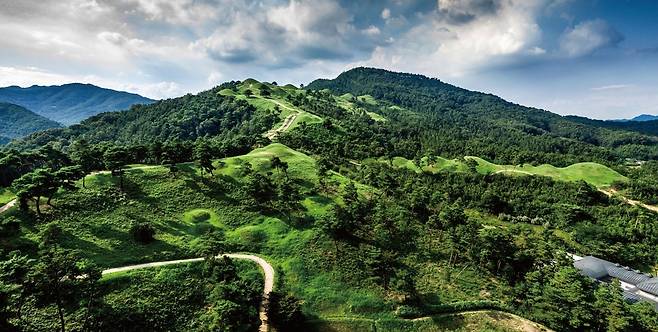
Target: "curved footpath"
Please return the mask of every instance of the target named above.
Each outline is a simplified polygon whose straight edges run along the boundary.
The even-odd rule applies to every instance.
[[[2,213],[13,207],[16,204],[17,200],[15,199],[4,205],[5,206],[0,207],[0,213]]]
[[[599,189],[602,193],[606,194],[609,197],[617,197],[619,198],[626,203],[630,205],[639,206],[651,211],[658,213],[658,206],[651,205],[643,203],[642,202],[630,199],[622,195],[618,194],[618,192],[614,189],[610,188],[608,189]]]
[[[229,257],[235,259],[249,260],[258,264],[264,272],[265,284],[264,282],[263,297],[259,309],[259,316],[261,323],[259,328],[259,332],[265,332],[269,331],[269,327],[267,317],[267,307],[269,303],[269,296],[273,289],[274,281],[274,269],[268,262],[258,256],[247,254],[221,254],[216,257]],[[108,269],[102,271],[103,275],[114,273],[154,267],[203,261],[205,258],[195,258],[189,259],[156,262],[141,264],[120,267]]]

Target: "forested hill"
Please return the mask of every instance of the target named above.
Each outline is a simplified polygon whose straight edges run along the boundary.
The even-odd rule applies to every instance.
[[[231,146],[251,147],[256,144],[255,139],[271,127],[276,120],[274,115],[257,113],[255,108],[244,101],[237,100],[232,97],[223,96],[218,93],[221,88],[216,88],[194,95],[189,94],[182,97],[160,101],[149,105],[136,105],[126,112],[110,112],[96,115],[78,124],[65,128],[56,129],[35,133],[20,141],[12,143],[15,148],[36,148],[52,142],[63,148],[77,140],[83,140],[90,143],[110,142],[116,144],[136,145],[141,144],[164,143],[176,141],[190,141],[204,137],[215,137],[219,140],[232,140]]]
[[[0,138],[0,144],[5,144],[7,139],[21,137],[37,131],[60,127],[62,125],[34,113],[20,106],[12,104],[0,102],[0,137],[4,137],[5,141]]]
[[[310,90],[330,89],[336,96],[348,93],[358,96],[367,95],[411,111],[415,116],[406,116],[405,121],[410,128],[418,128],[421,132],[421,143],[431,149],[437,149],[442,155],[479,155],[490,159],[520,162],[529,161],[556,162],[562,156],[576,156],[603,161],[623,158],[658,159],[658,137],[629,131],[611,130],[593,123],[583,123],[542,110],[522,106],[508,102],[496,96],[467,90],[422,75],[399,73],[373,68],[356,68],[343,73],[333,80],[320,79],[310,83],[306,88]]]
[[[33,86],[26,88],[15,86],[0,88],[0,101],[16,104],[31,110],[36,113],[54,121],[67,125],[77,123],[91,116],[105,112],[125,110],[136,104],[149,104],[155,101],[136,94],[97,87],[93,85],[76,83],[57,86]]]

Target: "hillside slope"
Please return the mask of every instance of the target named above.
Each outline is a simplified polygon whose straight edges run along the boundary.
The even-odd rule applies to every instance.
[[[61,125],[56,122],[36,114],[23,107],[12,104],[0,102],[0,137],[5,137],[7,139],[21,137],[37,131],[60,127]],[[0,143],[2,143],[2,139],[0,138]]]
[[[161,101],[148,105],[137,105],[124,112],[114,112],[99,114],[70,127],[36,133],[20,141],[13,143],[17,148],[29,148],[42,146],[50,142],[56,141],[65,146],[78,139],[83,139],[91,143],[108,142],[124,144],[150,144],[155,142],[164,143],[172,141],[189,141],[204,137],[235,138],[249,146],[255,142],[245,142],[249,136],[251,140],[268,130],[275,120],[275,116],[261,113],[248,103],[232,97],[222,96],[217,88],[197,94]]]
[[[151,104],[153,100],[135,94],[103,88],[88,84],[81,84],[75,83],[58,86],[33,86],[26,88],[15,86],[0,88],[0,101],[16,104],[31,110],[40,115],[66,125],[77,123],[91,116],[105,112],[125,110],[136,104]]]
[[[330,90],[338,96],[348,93],[358,96],[368,95],[376,99],[408,110],[414,114],[405,116],[394,110],[389,112],[405,122],[407,127],[420,130],[421,144],[438,148],[452,156],[475,155],[498,161],[522,163],[526,153],[537,162],[548,163],[562,155],[583,156],[585,160],[571,159],[572,163],[576,161],[606,160],[610,161],[628,157],[647,159],[658,159],[658,137],[629,131],[612,130],[594,123],[583,123],[542,110],[526,107],[508,102],[496,96],[467,90],[422,75],[399,73],[373,68],[354,68],[331,80],[321,79],[310,83],[306,88],[310,90]]]

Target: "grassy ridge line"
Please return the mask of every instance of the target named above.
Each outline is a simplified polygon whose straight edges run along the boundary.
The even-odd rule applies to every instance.
[[[372,119],[379,122],[388,121],[385,117],[377,113],[369,111],[360,107],[353,102],[355,99],[370,106],[377,106],[379,105],[376,100],[372,97],[368,95],[360,96],[356,97],[350,93],[347,93],[340,96],[335,96],[337,105],[349,111],[354,112],[358,110],[362,110]]]
[[[478,157],[468,156],[464,160],[473,160],[477,162],[476,171],[481,174],[507,174],[547,176],[560,181],[572,182],[581,180],[599,188],[611,186],[614,182],[621,181],[627,181],[628,179],[614,170],[606,166],[592,162],[586,162],[574,164],[563,168],[556,167],[548,164],[534,166],[527,164],[518,166],[512,165],[501,165],[495,164]],[[415,164],[413,161],[402,157],[394,157],[392,162],[393,166],[400,168],[406,168],[416,172],[424,172],[437,173],[443,171],[467,172],[469,169],[468,165],[463,161],[455,159],[448,159],[437,157],[431,162],[426,158],[421,159],[420,166]],[[378,161],[386,162],[384,158]]]
[[[318,116],[302,110],[289,103],[284,97],[289,93],[304,93],[304,91],[291,86],[280,87],[267,83],[262,83],[252,79],[248,79],[238,86],[238,91],[234,91],[227,89],[220,91],[221,95],[232,96],[246,101],[260,111],[266,111],[274,109],[277,105],[281,111],[279,115],[280,122],[276,124],[273,130],[282,126],[288,117],[295,115],[291,124],[284,131],[292,129],[298,126],[302,123],[322,123],[322,118]],[[270,89],[271,95],[266,97],[259,95],[261,88],[266,86]],[[253,93],[249,97],[245,95],[245,90],[249,90]]]

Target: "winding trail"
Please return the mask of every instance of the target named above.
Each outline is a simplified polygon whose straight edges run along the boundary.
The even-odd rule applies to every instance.
[[[267,316],[267,308],[269,304],[269,296],[273,289],[275,272],[272,266],[262,258],[251,254],[221,254],[216,257],[229,257],[235,259],[249,260],[258,264],[264,272],[264,281],[263,298],[259,307],[259,316],[261,323],[259,328],[259,332],[265,332],[269,331],[269,326]],[[188,259],[156,262],[126,266],[108,269],[102,271],[103,275],[140,269],[195,262],[203,261],[205,258],[194,258]]]
[[[277,137],[280,133],[285,131],[288,130],[294,121],[301,113],[300,114],[299,112],[288,115],[282,124],[282,125],[275,129],[268,131],[265,135],[268,139],[272,140]]]
[[[17,199],[15,199],[4,205],[5,206],[0,207],[0,213],[3,213],[13,207],[17,203]]]
[[[626,203],[630,205],[643,207],[644,208],[651,211],[658,213],[658,206],[651,205],[643,203],[642,202],[630,199],[624,196],[619,194],[615,189],[610,188],[608,189],[600,189],[598,190],[605,194],[609,197],[617,197],[619,198]]]

